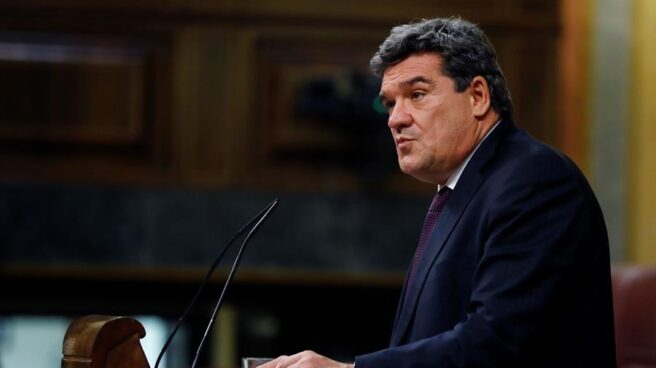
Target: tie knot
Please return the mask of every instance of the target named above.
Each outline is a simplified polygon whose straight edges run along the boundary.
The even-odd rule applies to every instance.
[[[435,195],[431,204],[429,208],[429,212],[438,214],[442,211],[449,196],[452,191],[450,188],[446,187],[441,190]]]

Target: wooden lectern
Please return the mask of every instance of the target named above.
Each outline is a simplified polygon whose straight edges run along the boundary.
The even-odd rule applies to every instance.
[[[134,319],[126,317],[118,317],[95,315],[89,315],[75,320],[69,327],[65,335],[63,346],[63,356],[60,368],[150,368],[139,340],[145,336],[145,330],[141,323]]]
[[[150,368],[139,340],[145,336],[145,330],[141,323],[132,318],[95,315],[89,315],[75,320],[68,328],[64,338],[61,368]],[[270,358],[243,358],[242,365],[246,368],[254,368],[271,360]]]

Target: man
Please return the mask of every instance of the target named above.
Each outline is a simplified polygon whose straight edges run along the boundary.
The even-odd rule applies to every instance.
[[[570,160],[514,126],[510,96],[492,46],[480,29],[465,20],[450,18],[429,20],[395,27],[371,61],[372,70],[383,77],[380,96],[389,113],[388,124],[395,142],[401,171],[422,181],[436,185],[439,191],[431,206],[401,297],[389,348],[356,357],[355,368],[448,367],[615,367],[614,339],[608,242],[601,210],[585,178]],[[281,357],[263,367],[354,367],[308,351],[291,356]]]

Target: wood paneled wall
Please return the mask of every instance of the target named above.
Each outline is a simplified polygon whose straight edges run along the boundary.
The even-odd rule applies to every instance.
[[[366,76],[368,60],[393,25],[418,18],[458,15],[480,24],[495,44],[513,96],[517,123],[551,144],[558,145],[556,52],[559,33],[558,2],[544,0],[354,1],[249,0],[245,1],[169,1],[28,0],[0,2],[0,179],[195,187],[254,190],[326,191],[379,190],[401,193],[420,193],[430,189],[400,175],[389,152],[384,122],[377,128],[375,114],[363,129],[356,113],[323,121],[298,115],[298,93],[310,83],[323,81],[333,86],[354,86],[351,75]],[[373,135],[382,143],[366,149],[379,155],[358,163],[353,157],[363,154],[360,146]]]

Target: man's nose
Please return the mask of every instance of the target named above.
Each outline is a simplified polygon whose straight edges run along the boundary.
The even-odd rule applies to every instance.
[[[407,109],[402,102],[399,102],[394,105],[389,114],[388,123],[388,127],[393,130],[397,130],[401,129],[410,125],[412,121],[412,117],[409,113]]]

